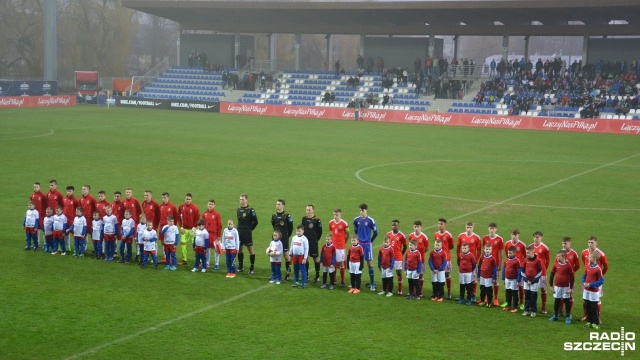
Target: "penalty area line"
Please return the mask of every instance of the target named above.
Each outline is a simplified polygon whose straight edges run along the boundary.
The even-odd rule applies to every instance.
[[[165,321],[150,327],[103,344],[64,359],[76,359],[93,354],[105,348],[124,342],[128,341],[137,337],[173,324],[180,321],[208,311],[242,298],[270,287],[270,285],[264,285],[264,286],[256,288],[211,305],[202,308],[175,318],[170,320]]]

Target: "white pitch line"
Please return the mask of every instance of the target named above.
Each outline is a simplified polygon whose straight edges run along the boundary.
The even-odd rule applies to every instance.
[[[108,347],[130,340],[147,333],[170,325],[193,316],[213,309],[242,298],[246,296],[260,291],[272,286],[273,285],[265,285],[260,287],[259,287],[237,295],[227,299],[180,316],[170,320],[165,321],[137,332],[103,344],[85,351],[66,358],[67,359],[75,359],[89,355]]]
[[[455,197],[432,194],[428,194],[406,190],[388,187],[370,182],[362,178],[360,174],[364,171],[375,168],[394,165],[415,163],[420,162],[466,162],[472,160],[435,160],[413,161],[402,162],[385,164],[372,166],[358,170],[355,174],[356,178],[362,182],[372,186],[388,190],[422,196],[466,202],[489,204],[480,210],[476,211],[471,214],[500,205],[504,205],[524,207],[551,208],[555,209],[576,210],[599,211],[640,211],[638,208],[606,208],[584,207],[555,206],[551,205],[524,204],[512,203],[505,204],[508,202],[527,195],[574,178],[600,169],[606,167],[616,165],[620,162],[622,162],[640,155],[636,154],[624,159],[619,160],[611,163],[607,163],[592,169],[582,172],[530,191],[505,200],[496,202]],[[529,161],[527,160],[503,160],[506,161]],[[628,166],[637,167],[633,165],[617,165],[620,166]],[[563,163],[567,161],[549,161],[552,162],[559,162]],[[578,162],[581,164],[590,164],[585,162]],[[544,161],[533,161],[536,162],[546,162]]]
[[[633,155],[626,158],[602,165],[598,167],[582,172],[543,186],[537,188],[524,193],[520,194],[499,202],[494,203],[473,211],[448,219],[450,221],[458,220],[499,205],[512,205],[504,203],[530,194],[544,189],[558,184],[589,173],[600,169],[609,166],[616,165],[617,163],[625,161],[635,157],[640,156],[640,153],[637,154]],[[438,225],[432,225],[422,229],[434,228]]]
[[[61,127],[60,129],[82,130],[88,129],[103,128],[125,127],[131,126],[135,126],[154,125],[158,124],[169,123],[165,121],[166,122],[158,122],[136,123],[130,124],[110,125],[98,126],[76,127]]]
[[[640,156],[640,153],[609,163],[602,165],[592,169],[588,170],[582,172],[559,180],[554,182],[534,189],[521,194],[517,195],[496,203],[488,205],[479,209],[460,216],[452,219],[452,220],[456,220],[462,217],[464,217],[486,210],[496,206],[505,204],[511,201],[531,194],[539,191],[556,185],[570,180],[583,175],[596,171],[606,167],[611,166],[624,161],[631,159],[635,157]]]
[[[8,138],[0,139],[0,141],[9,140],[17,140],[35,138],[49,136],[53,135],[54,134],[54,130],[51,129],[48,133],[44,134],[37,135],[24,137],[12,138]]]

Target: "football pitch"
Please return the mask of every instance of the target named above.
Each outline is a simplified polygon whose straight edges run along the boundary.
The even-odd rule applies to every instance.
[[[634,245],[640,229],[640,141],[637,136],[283,118],[150,110],[116,109],[81,106],[70,108],[0,110],[0,134],[2,174],[0,238],[4,247],[0,255],[2,270],[0,329],[0,359],[220,358],[225,359],[399,359],[516,358],[520,359],[577,358],[619,358],[621,351],[564,351],[564,342],[589,342],[589,331],[582,328],[582,294],[576,296],[573,325],[548,321],[549,315],[527,318],[495,308],[456,305],[454,301],[430,302],[431,280],[425,279],[423,301],[408,301],[403,296],[383,297],[366,289],[354,296],[344,288],[328,291],[311,282],[306,289],[267,284],[270,273],[266,249],[271,238],[271,218],[277,198],[286,199],[286,209],[298,225],[307,204],[313,204],[326,232],[334,208],[341,208],[350,227],[361,203],[367,203],[380,233],[374,244],[375,255],[393,219],[400,219],[400,228],[408,237],[414,220],[421,220],[432,245],[438,217],[449,219],[448,229],[456,239],[468,220],[476,223],[475,232],[481,237],[487,234],[487,224],[494,221],[506,242],[512,229],[519,228],[523,242],[530,244],[534,230],[542,231],[553,258],[564,236],[571,236],[577,253],[586,248],[588,236],[597,235],[611,267],[605,278],[601,332],[640,332],[639,262]],[[131,187],[140,202],[146,189],[153,191],[156,202],[166,190],[178,206],[189,191],[202,213],[209,199],[214,199],[223,220],[234,218],[240,193],[247,193],[260,222],[253,234],[257,260],[255,274],[240,273],[235,279],[225,278],[225,270],[191,274],[189,266],[173,271],[142,269],[135,265],[24,251],[24,233],[21,227],[33,183],[38,180],[46,193],[49,179],[56,179],[62,192],[67,185],[75,185],[77,197],[83,184],[90,184],[93,196],[105,189],[111,202],[113,192]],[[458,296],[458,279],[454,264],[453,297]],[[636,351],[626,351],[625,357],[637,357]],[[380,273],[376,268],[376,284],[381,285]],[[505,299],[502,281],[499,298]],[[547,308],[553,309],[552,294]]]

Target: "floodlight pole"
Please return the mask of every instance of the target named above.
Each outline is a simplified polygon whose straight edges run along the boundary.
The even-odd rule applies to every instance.
[[[44,81],[56,81],[58,78],[57,69],[58,65],[57,60],[57,23],[56,0],[45,0],[44,17]]]

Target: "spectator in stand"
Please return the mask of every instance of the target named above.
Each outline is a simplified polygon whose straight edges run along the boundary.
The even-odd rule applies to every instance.
[[[484,99],[484,93],[482,91],[478,91],[478,93],[476,95],[476,104],[482,104],[482,100]]]
[[[330,91],[327,90],[324,95],[322,99],[322,102],[329,103],[331,102],[331,95]]]
[[[489,77],[492,78],[496,75],[496,67],[497,65],[495,59],[492,59],[490,65],[490,72]]]
[[[428,75],[432,75],[433,59],[432,60],[431,56],[427,56],[427,57],[425,60],[425,70],[427,74]]]
[[[385,69],[385,64],[383,59],[381,58],[383,57],[379,57],[376,59],[376,63],[377,71],[379,72],[383,72],[384,67]]]
[[[452,60],[450,64],[451,66],[451,72],[453,77],[455,77],[457,73],[458,67],[458,60],[454,57]]]
[[[340,61],[339,59],[335,62],[334,67],[335,71],[335,75],[338,76],[340,75],[340,70],[341,68]]]
[[[374,65],[374,61],[372,57],[370,56],[366,61],[366,72],[368,73],[372,73],[373,71]]]
[[[415,85],[415,92],[417,97],[421,96],[420,95],[421,89],[423,85],[423,75],[420,70],[420,72],[415,73],[413,84]]]
[[[414,73],[420,73],[422,70],[422,63],[420,58],[418,57],[417,57],[414,62]]]
[[[358,69],[363,69],[364,67],[364,63],[365,61],[363,56],[362,55],[358,55],[356,63],[357,63]]]
[[[384,106],[388,105],[390,97],[389,97],[388,93],[386,93],[383,95],[383,99],[382,104]]]

